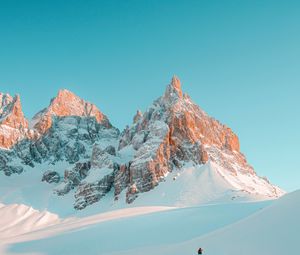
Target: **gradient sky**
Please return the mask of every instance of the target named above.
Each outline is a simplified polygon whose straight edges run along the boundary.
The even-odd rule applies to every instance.
[[[50,98],[56,95],[59,88],[67,88],[85,99],[94,103],[108,116],[113,124],[121,129],[130,123],[137,108],[144,110],[162,94],[174,73],[181,79],[183,90],[189,94],[196,103],[212,116],[231,127],[239,136],[242,150],[259,175],[268,176],[271,181],[289,191],[300,188],[300,134],[300,14],[300,1],[257,0],[217,1],[136,0],[132,1],[51,0],[35,1],[0,0],[0,91],[20,94],[26,116],[30,118],[38,111],[48,105]]]

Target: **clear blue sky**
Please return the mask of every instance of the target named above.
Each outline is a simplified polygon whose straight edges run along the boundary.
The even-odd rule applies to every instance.
[[[300,1],[255,0],[217,1],[212,0],[180,1],[173,0],[97,1],[85,0],[69,1],[54,0],[32,1],[0,0],[0,92],[20,93],[25,114],[29,117],[47,105],[59,88],[66,88],[94,103],[111,119],[112,123],[121,129],[130,123],[137,108],[145,110],[164,90],[173,73],[180,77],[185,91],[207,112],[232,128],[240,137],[241,149],[259,174],[268,176],[270,180],[289,191],[300,188],[300,106]]]

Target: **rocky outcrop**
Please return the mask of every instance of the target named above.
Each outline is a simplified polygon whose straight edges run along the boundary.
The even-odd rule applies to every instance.
[[[117,165],[115,174],[114,179],[114,192],[115,200],[118,200],[120,195],[122,191],[128,187],[129,187],[130,183],[130,174],[129,170],[131,165],[131,162],[126,163],[128,164]]]
[[[90,170],[87,176],[78,186],[75,193],[75,200],[74,207],[81,210],[87,206],[97,202],[110,191],[113,186],[114,181],[116,173],[119,169],[119,165],[116,162],[116,150],[114,146],[110,145],[102,149],[99,144],[95,144],[93,148],[90,163]]]
[[[64,182],[57,187],[55,191],[60,196],[64,195],[68,193],[72,190],[75,190],[75,200],[74,207],[77,209],[82,209],[98,201],[110,191],[113,185],[115,174],[118,169],[118,164],[114,160],[116,156],[116,150],[111,144],[102,149],[99,144],[94,144],[91,156],[88,161],[84,162],[80,162],[76,163],[72,170],[66,170],[64,174]]]
[[[92,183],[90,183],[84,182],[80,184],[75,194],[75,199],[74,208],[80,210],[84,209],[87,206],[97,202],[110,191],[113,186],[114,176],[114,174],[107,174],[99,180]]]
[[[43,181],[50,183],[59,183],[60,179],[60,176],[58,172],[49,170],[44,173],[42,178],[42,182],[45,182]]]

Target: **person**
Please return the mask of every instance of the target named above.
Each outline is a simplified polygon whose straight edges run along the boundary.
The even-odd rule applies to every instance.
[[[203,249],[200,247],[198,250],[198,255],[201,254],[203,254]]]

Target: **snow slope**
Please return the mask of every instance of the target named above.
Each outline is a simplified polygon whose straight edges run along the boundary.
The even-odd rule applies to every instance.
[[[139,248],[147,250],[150,247],[159,245],[173,245],[179,242],[187,241],[225,226],[243,218],[268,205],[270,202],[242,203],[205,206],[190,208],[182,208],[178,209],[162,207],[143,207],[123,209],[93,216],[81,219],[70,219],[55,226],[15,238],[11,239],[7,242],[12,243],[10,247],[6,247],[6,254],[40,254],[56,255],[61,254],[66,255],[70,254],[74,255],[78,254],[113,254]],[[131,254],[141,254],[139,250],[137,253],[128,253]]]
[[[2,246],[0,250],[0,254],[40,254],[55,255],[59,254],[68,255],[93,255],[97,254],[110,255],[148,255],[152,254],[163,255],[170,255],[195,254],[198,247],[204,247],[205,254],[212,255],[216,254],[223,255],[277,255],[282,254],[297,255],[299,239],[300,222],[299,218],[300,212],[300,191],[296,191],[277,200],[260,202],[236,203],[221,204],[184,208],[150,207],[140,207],[123,209],[83,218],[72,218],[61,221],[54,225],[15,237],[7,238],[5,247],[2,239]]]
[[[246,219],[216,232],[187,243],[180,244],[178,247],[174,247],[166,252],[159,252],[155,254],[174,254],[190,253],[200,244],[204,246],[207,255],[220,254],[241,255],[250,255],[254,254],[259,255],[283,255],[281,254],[295,255],[299,254],[299,246],[300,238],[299,234],[300,228],[300,190],[291,193],[276,201],[270,206]]]
[[[247,178],[256,178],[252,175],[231,176],[232,172],[224,171],[222,168],[211,162],[204,165],[198,165],[188,164],[181,169],[175,170],[167,175],[161,183],[155,189],[140,194],[133,204],[129,204],[125,203],[125,190],[121,194],[119,200],[115,202],[114,195],[114,190],[112,190],[98,202],[80,211],[73,209],[74,197],[74,191],[71,191],[67,194],[63,196],[58,196],[53,192],[59,184],[53,183],[50,184],[41,182],[42,175],[45,170],[55,170],[61,173],[70,166],[65,162],[59,162],[54,165],[46,164],[41,164],[37,165],[34,172],[30,167],[26,167],[23,173],[19,175],[5,176],[0,171],[0,202],[7,204],[17,203],[29,205],[40,211],[47,210],[58,215],[62,218],[73,216],[77,216],[82,217],[118,209],[135,207],[140,206],[153,206],[184,207],[197,206],[207,204],[264,200],[272,199],[273,197],[263,196],[245,191],[240,191],[247,188]],[[273,193],[269,190],[270,185],[260,185],[261,177],[256,180],[251,180],[251,186],[256,182],[264,194]],[[87,178],[93,177],[89,175]]]
[[[0,172],[0,202],[7,204],[23,204],[32,206],[35,209],[42,211],[47,210],[59,215],[61,217],[65,217],[71,215],[75,211],[72,206],[73,197],[69,194],[63,197],[59,197],[53,193],[53,189],[55,186],[55,184],[50,184],[42,182],[41,181],[42,176],[45,169],[59,169],[63,170],[67,167],[67,163],[63,162],[60,162],[55,165],[41,164],[33,170],[27,166],[24,171],[21,175],[12,175],[8,177],[4,176],[3,172]]]
[[[8,205],[0,204],[0,241],[8,238],[38,230],[38,229],[42,229],[48,226],[60,223],[61,221],[57,215],[50,213],[46,211],[41,212],[34,209],[25,205],[19,204],[14,204]]]
[[[243,219],[225,227],[209,233],[199,234],[199,236],[188,241],[183,240],[180,242],[169,244],[168,243],[149,246],[145,249],[134,249],[110,254],[127,255],[135,255],[139,254],[148,255],[152,254],[161,255],[171,255],[196,254],[198,247],[203,247],[206,255],[254,255],[283,255],[281,254],[295,255],[299,254],[300,208],[300,190],[299,190],[274,201],[271,205]],[[205,226],[200,224],[196,226],[201,229]],[[191,230],[195,227],[190,226]]]
[[[246,201],[253,201],[274,199],[273,194],[272,186],[263,184],[264,180],[255,175],[247,174],[240,174],[236,175],[223,169],[223,168],[214,163],[209,161],[208,163],[201,165],[186,164],[182,169],[173,171],[166,176],[164,182],[161,182],[154,190],[142,194],[135,200],[134,205],[136,206],[147,205],[158,205],[182,207],[199,206],[199,205]],[[253,187],[254,183],[256,185],[255,189],[259,190],[260,194],[251,192],[247,190],[249,186]]]

